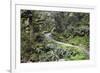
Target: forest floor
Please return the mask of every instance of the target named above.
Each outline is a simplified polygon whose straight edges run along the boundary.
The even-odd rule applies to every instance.
[[[89,55],[88,49],[87,51],[85,48],[78,46],[67,43],[60,42],[55,40],[55,39],[52,38],[52,34],[50,33],[46,33],[45,36],[47,39],[52,41],[57,44],[62,45],[69,47],[78,48],[84,52],[88,55]]]

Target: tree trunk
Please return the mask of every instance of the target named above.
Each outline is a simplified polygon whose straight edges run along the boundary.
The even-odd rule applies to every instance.
[[[32,45],[33,43],[32,44],[33,36],[33,29],[32,20],[32,16],[29,17],[29,21],[30,33],[30,46],[32,49]]]

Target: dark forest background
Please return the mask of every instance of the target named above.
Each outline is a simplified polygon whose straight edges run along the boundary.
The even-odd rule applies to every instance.
[[[20,31],[21,29],[21,63],[34,62],[40,62],[57,61],[80,60],[85,60],[89,59],[89,24],[89,13],[73,12],[66,12],[52,11],[48,11],[30,10],[22,10],[20,11],[21,17],[21,26]]]

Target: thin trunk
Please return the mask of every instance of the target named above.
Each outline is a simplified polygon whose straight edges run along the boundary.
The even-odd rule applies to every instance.
[[[30,33],[30,46],[32,49],[32,45],[33,43],[32,44],[33,36],[33,31],[32,20],[32,16],[29,17],[29,21]]]

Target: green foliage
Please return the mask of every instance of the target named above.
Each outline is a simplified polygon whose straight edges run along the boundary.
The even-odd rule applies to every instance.
[[[68,53],[66,53],[68,54],[64,57],[66,61],[69,60],[84,60],[89,59],[89,56],[84,52],[82,52],[84,51],[79,49],[81,48],[68,47],[70,48],[67,48]]]
[[[79,36],[75,36],[75,37],[70,39],[68,42],[71,44],[80,46],[85,48],[89,48],[89,37],[85,36],[81,37]]]
[[[29,10],[22,10],[20,11],[21,13],[21,63],[26,63],[30,61],[33,62],[40,62],[55,61],[59,61],[60,59],[64,59],[65,61],[70,60],[84,60],[89,59],[89,55],[84,51],[87,51],[88,53],[89,47],[89,13],[67,12],[51,11],[47,11]],[[76,47],[77,46],[79,47]]]

